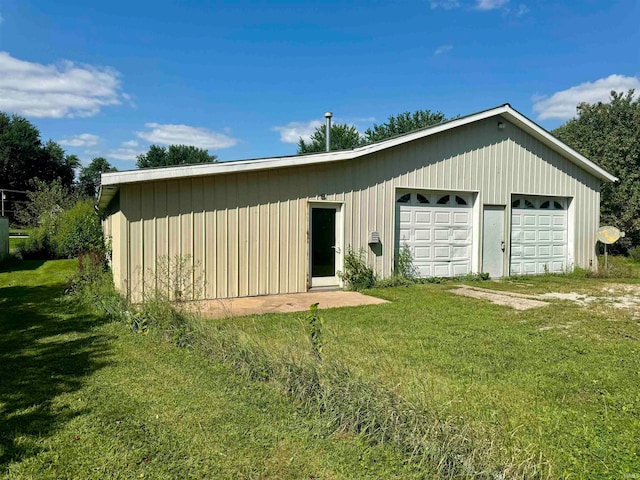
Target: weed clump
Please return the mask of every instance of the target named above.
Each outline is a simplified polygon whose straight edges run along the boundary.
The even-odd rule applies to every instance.
[[[360,291],[365,289],[372,288],[376,282],[376,276],[373,268],[367,265],[366,258],[366,251],[362,248],[356,252],[350,245],[347,249],[344,260],[344,271],[338,272],[339,277],[344,281],[348,289],[356,291]]]

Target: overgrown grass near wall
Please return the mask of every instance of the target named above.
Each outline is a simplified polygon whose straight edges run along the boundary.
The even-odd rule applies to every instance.
[[[615,308],[597,303],[585,308],[569,302],[555,301],[552,306],[522,312],[446,293],[452,284],[381,289],[368,292],[389,300],[389,304],[322,311],[325,328],[323,356],[347,366],[353,374],[387,392],[394,392],[404,403],[423,409],[425,417],[464,437],[468,442],[448,444],[462,454],[482,450],[484,464],[508,469],[507,479],[520,474],[577,478],[620,478],[640,472],[640,355],[640,312]],[[257,343],[267,354],[288,358],[304,357],[309,345],[302,320],[295,313],[211,321],[213,328],[240,329],[249,342]],[[555,285],[565,291],[607,289],[613,280],[574,276],[555,276]],[[528,293],[549,291],[550,277],[525,278],[499,284],[484,284]]]
[[[412,466],[390,445],[372,445],[359,436],[332,434],[318,415],[308,414],[293,405],[271,383],[250,381],[237,373],[230,365],[217,362],[193,348],[176,348],[157,327],[135,335],[126,323],[110,321],[101,311],[84,306],[98,297],[66,297],[63,293],[76,269],[76,260],[32,261],[13,263],[0,269],[0,479],[127,479],[248,478],[275,479],[321,478],[420,478],[422,472]],[[108,306],[118,303],[105,281],[98,290]]]

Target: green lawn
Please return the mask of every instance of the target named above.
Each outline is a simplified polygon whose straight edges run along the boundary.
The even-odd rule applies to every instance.
[[[154,334],[136,336],[121,324],[106,321],[61,298],[67,279],[77,267],[74,260],[41,262],[28,261],[0,270],[0,478],[170,478],[404,478],[419,477],[390,446],[371,446],[354,437],[328,434],[321,419],[301,413],[270,384],[252,382],[188,349],[178,349]]]
[[[617,309],[599,302],[583,307],[564,301],[553,301],[551,306],[520,312],[479,300],[457,296],[447,292],[453,285],[448,283],[369,291],[373,295],[390,300],[390,304],[328,310],[321,312],[324,322],[324,357],[339,360],[370,379],[381,380],[410,402],[418,402],[438,418],[466,428],[477,446],[511,461],[532,459],[547,465],[553,478],[622,478],[626,475],[640,475],[640,311]],[[297,357],[310,349],[300,314],[284,314],[215,321],[211,323],[237,326],[252,339],[270,351]],[[612,280],[555,276],[545,276],[538,278],[522,278],[500,283],[494,282],[473,283],[478,286],[524,292],[569,291],[596,292],[611,287]],[[638,283],[637,279],[626,279],[627,283]]]

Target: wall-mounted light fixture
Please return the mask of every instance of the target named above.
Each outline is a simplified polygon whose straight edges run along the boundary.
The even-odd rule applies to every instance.
[[[320,194],[319,196],[321,200],[326,200],[327,196],[327,195],[323,193],[324,194]]]
[[[505,125],[504,122],[500,121],[499,121],[497,125],[498,125],[498,129],[503,130],[505,129]]]

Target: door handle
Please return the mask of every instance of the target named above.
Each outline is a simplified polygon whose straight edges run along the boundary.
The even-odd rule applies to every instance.
[[[336,253],[340,254],[341,252],[341,250],[339,246],[333,246],[330,248],[334,249]]]
[[[505,242],[503,241],[501,241],[501,249],[503,253],[505,250]]]

